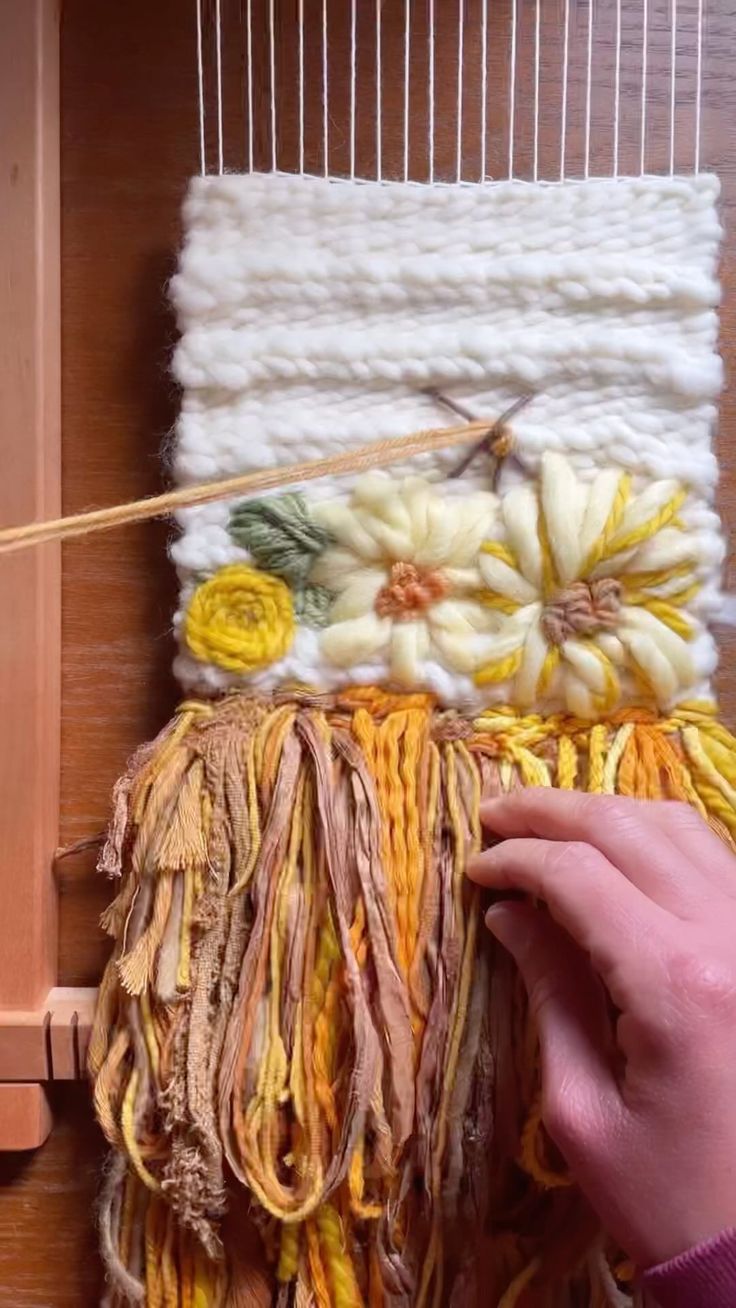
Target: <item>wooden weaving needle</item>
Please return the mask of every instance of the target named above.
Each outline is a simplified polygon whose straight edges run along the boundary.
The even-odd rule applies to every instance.
[[[479,453],[487,451],[496,461],[493,477],[494,488],[503,460],[509,452],[509,434],[507,427],[511,419],[535,397],[535,392],[528,392],[515,401],[497,420],[488,433],[483,435],[468,451],[448,474],[448,479],[456,479],[465,473]],[[469,422],[478,421],[477,415],[459,402],[433,388],[427,388],[424,393],[449,410]]]

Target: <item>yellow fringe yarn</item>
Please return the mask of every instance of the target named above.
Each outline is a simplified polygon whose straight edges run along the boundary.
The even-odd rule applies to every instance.
[[[481,897],[465,876],[466,859],[481,843],[481,797],[530,784],[690,802],[726,840],[736,836],[736,743],[706,703],[688,701],[664,716],[638,707],[605,714],[597,721],[495,708],[470,719],[439,709],[430,697],[356,687],[332,696],[296,690],[271,697],[228,696],[215,705],[190,701],[120,785],[127,822],[118,821],[104,860],[122,875],[119,898],[104,917],[117,945],[102,984],[90,1058],[97,1114],[116,1155],[102,1212],[103,1253],[115,1302],[140,1301],[157,1308],[233,1308],[258,1299],[249,1279],[301,1308],[377,1308],[398,1292],[416,1308],[440,1308],[446,1301],[504,1308],[534,1302],[538,1291],[595,1304],[594,1258],[583,1258],[571,1233],[555,1244],[574,1196],[567,1174],[553,1165],[540,1114],[538,1052],[518,983],[481,923]],[[244,1269],[235,1256],[245,1229],[224,1216],[242,1195],[256,1220],[258,1264]]]
[[[322,1249],[331,1284],[333,1308],[363,1308],[363,1299],[359,1289],[352,1260],[346,1247],[345,1235],[338,1213],[331,1204],[325,1204],[317,1211],[316,1222]]]
[[[131,1073],[127,1089],[122,1103],[120,1119],[120,1132],[131,1163],[144,1185],[154,1192],[160,1190],[160,1183],[148,1169],[143,1161],[142,1153],[135,1129],[135,1110],[139,1081],[139,1072],[135,1067]]]
[[[283,1224],[281,1230],[279,1258],[276,1275],[280,1282],[288,1282],[294,1279],[298,1271],[300,1238],[300,1226],[293,1224]]]

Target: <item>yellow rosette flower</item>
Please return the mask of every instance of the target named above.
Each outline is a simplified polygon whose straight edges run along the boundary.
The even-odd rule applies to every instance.
[[[511,703],[523,707],[535,706],[552,697],[577,716],[588,718],[613,710],[621,698],[623,677],[637,697],[665,706],[696,679],[689,645],[696,628],[682,609],[699,589],[694,570],[698,553],[697,539],[681,527],[677,516],[687,493],[672,479],[655,482],[633,495],[629,475],[606,469],[584,483],[561,454],[545,454],[538,489],[523,485],[508,492],[500,503],[506,539],[484,541],[478,563],[486,588],[484,602],[504,617],[500,629],[486,640],[483,662],[474,676],[479,687],[509,682]]]
[[[224,567],[197,588],[191,599],[184,620],[184,639],[194,658],[235,673],[249,674],[277,661],[285,655],[293,642],[295,625],[293,601],[289,587],[279,578],[244,564],[233,564]]]

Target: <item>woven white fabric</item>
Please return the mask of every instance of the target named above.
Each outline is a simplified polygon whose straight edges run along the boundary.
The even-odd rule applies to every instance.
[[[439,386],[482,416],[495,416],[532,386],[537,397],[513,422],[519,469],[508,476],[535,478],[544,451],[562,451],[583,479],[611,467],[632,473],[637,490],[653,479],[674,478],[690,490],[680,525],[697,538],[700,593],[689,607],[699,625],[716,611],[722,542],[711,502],[718,471],[711,443],[722,370],[717,353],[718,182],[713,176],[574,182],[556,186],[503,183],[476,186],[352,183],[276,175],[196,177],[184,207],[185,240],[172,292],[181,332],[173,369],[184,391],[175,452],[175,474],[180,484],[301,460],[451,421],[421,389]],[[391,676],[383,653],[346,668],[325,661],[320,631],[301,625],[286,657],[246,678],[193,658],[183,647],[176,670],[185,688],[205,692],[240,684],[267,689],[292,678],[327,690],[348,682],[386,680]],[[228,533],[229,504],[219,503],[180,513],[181,536],[171,549],[183,584],[180,619],[196,584],[222,566],[249,557]],[[468,707],[509,698],[508,683],[478,688],[470,675],[423,657],[420,682],[450,703]],[[699,679],[687,694],[704,692],[716,660],[712,640],[700,626],[692,646]],[[394,479],[416,472],[439,478],[459,458],[457,449],[390,469]],[[464,497],[487,486],[487,469],[480,458],[464,478],[442,485],[442,494]],[[314,502],[349,492],[352,478],[310,484],[305,493]]]

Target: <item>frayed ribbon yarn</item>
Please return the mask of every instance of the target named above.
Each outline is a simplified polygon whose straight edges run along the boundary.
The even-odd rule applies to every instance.
[[[495,709],[470,720],[438,708],[430,696],[362,687],[324,696],[297,689],[262,698],[235,694],[215,703],[188,701],[154,743],[141,748],[116,790],[113,820],[100,865],[120,886],[103,922],[116,943],[101,988],[89,1057],[98,1119],[113,1150],[99,1211],[110,1304],[229,1308],[247,1304],[331,1308],[543,1305],[552,1289],[559,1305],[630,1303],[624,1273],[575,1190],[541,1125],[537,1049],[520,982],[508,958],[481,928],[482,899],[463,874],[468,856],[480,846],[479,800],[519,786],[553,786],[689,802],[729,841],[736,833],[736,744],[705,703],[683,704],[666,717],[631,708],[597,722]]]

